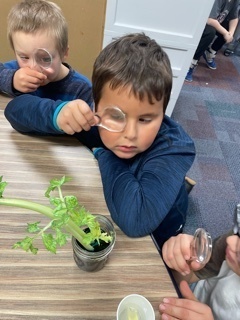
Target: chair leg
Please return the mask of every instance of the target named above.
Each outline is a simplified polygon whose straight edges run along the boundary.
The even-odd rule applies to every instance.
[[[185,184],[188,195],[192,190],[195,185],[196,185],[196,181],[195,181],[192,179],[186,176],[185,179]]]

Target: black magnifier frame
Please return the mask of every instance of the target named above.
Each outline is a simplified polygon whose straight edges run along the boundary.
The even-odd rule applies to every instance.
[[[234,220],[233,231],[234,235],[238,235],[239,238],[240,236],[240,203],[238,204],[237,204],[235,209],[234,216]]]
[[[233,232],[233,234],[238,236],[240,239],[240,203],[236,205],[234,215]],[[238,239],[236,251],[236,255],[238,262],[238,263],[240,267],[240,252],[239,241]]]

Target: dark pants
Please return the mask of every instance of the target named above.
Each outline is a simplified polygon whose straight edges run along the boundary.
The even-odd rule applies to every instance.
[[[194,55],[193,59],[195,60],[199,60],[203,54],[205,50],[206,50],[213,40],[214,40],[214,41],[212,45],[211,48],[215,51],[216,51],[220,50],[225,43],[225,40],[222,34],[218,33],[215,28],[209,25],[206,25],[204,30],[197,48]],[[224,21],[221,25],[228,30],[229,26],[229,21]],[[215,35],[216,37],[215,41],[214,39]]]

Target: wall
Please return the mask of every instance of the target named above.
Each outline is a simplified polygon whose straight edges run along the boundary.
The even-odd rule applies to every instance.
[[[102,37],[104,25],[106,0],[55,0],[53,1],[61,7],[69,25],[69,43],[70,49],[67,61],[73,68],[90,78],[92,73],[92,67],[96,57],[102,48]],[[7,40],[6,34],[7,26],[7,16],[10,9],[13,5],[19,2],[19,0],[0,0],[0,19],[1,23],[0,34],[0,61],[3,62],[13,59],[14,55]]]
[[[214,0],[183,0],[179,1],[173,0],[150,0],[146,1],[132,0],[107,0],[103,47],[114,38],[127,33],[138,32],[144,32],[149,36],[157,41],[163,48],[169,56],[173,73],[173,87],[170,100],[166,112],[167,115],[171,116],[173,110],[183,84],[187,72],[213,4]]]

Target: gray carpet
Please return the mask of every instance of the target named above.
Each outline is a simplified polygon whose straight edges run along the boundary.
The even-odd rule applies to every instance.
[[[179,122],[194,140],[196,147],[197,155],[194,163],[188,175],[198,182],[189,196],[189,205],[187,221],[184,231],[192,234],[197,227],[203,227],[209,231],[213,238],[232,228],[235,205],[240,201],[240,89],[240,57],[236,55],[228,57],[219,52],[216,58],[217,70],[209,70],[202,59],[194,74],[194,81],[191,83],[185,83],[182,89],[172,116],[175,121]]]

